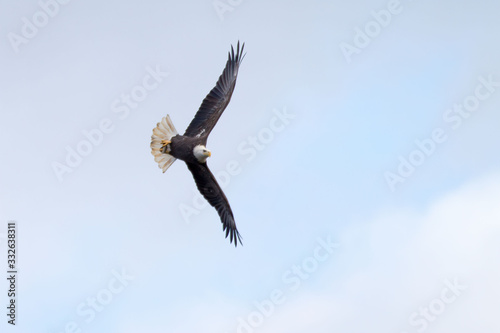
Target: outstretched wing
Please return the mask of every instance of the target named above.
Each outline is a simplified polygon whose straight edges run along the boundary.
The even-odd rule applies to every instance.
[[[215,178],[209,169],[206,163],[186,163],[193,176],[198,189],[204,197],[217,211],[221,219],[223,226],[223,230],[226,231],[226,239],[229,234],[230,236],[230,241],[234,242],[236,248],[238,240],[241,245],[241,237],[236,227],[235,220],[228,201],[222,190],[218,184]]]
[[[240,50],[240,44],[238,40],[236,55],[233,46],[231,46],[231,51],[228,55],[228,59],[224,70],[217,82],[216,85],[205,98],[195,116],[186,130],[185,134],[183,135],[192,137],[204,135],[208,136],[230,101],[236,82],[239,66],[244,56],[243,54],[244,42]]]

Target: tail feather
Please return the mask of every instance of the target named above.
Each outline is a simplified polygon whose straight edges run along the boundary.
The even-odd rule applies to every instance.
[[[169,154],[169,145],[165,146],[161,141],[166,140],[171,141],[172,137],[178,134],[168,114],[167,116],[162,119],[153,130],[150,146],[152,150],[151,152],[159,166],[164,173],[175,161],[177,159]]]

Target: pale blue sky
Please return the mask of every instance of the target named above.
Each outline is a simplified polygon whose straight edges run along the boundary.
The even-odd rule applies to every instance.
[[[71,1],[63,5],[51,0],[0,3],[0,55],[0,150],[3,156],[0,171],[0,261],[5,262],[5,232],[8,219],[19,222],[19,288],[17,328],[11,328],[2,314],[1,332],[128,332],[356,332],[493,332],[500,328],[496,317],[499,307],[500,181],[499,132],[500,86],[500,48],[497,42],[499,4],[495,2],[449,1],[298,1],[111,1]],[[231,162],[239,165],[224,187],[245,245],[235,249],[224,236],[218,215],[211,207],[192,206],[196,189],[189,170],[179,160],[163,175],[150,154],[149,142],[153,126],[168,113],[179,132],[183,132],[224,67],[230,45],[245,41],[246,52],[232,101],[209,138],[210,168],[219,175]],[[415,142],[429,139],[435,129],[442,129],[446,137],[414,172],[392,190],[384,176],[387,172],[398,173],[399,157],[407,158],[418,149]],[[55,174],[53,163],[66,164],[68,150],[89,145],[83,131],[91,131],[101,126],[108,130],[69,173]],[[489,94],[455,130],[443,117],[447,110],[473,97],[478,90]],[[357,30],[376,27],[369,44],[346,59],[341,45],[356,46]],[[277,122],[281,128],[252,155],[250,137],[264,137]],[[270,314],[255,305],[272,299],[273,291],[283,292]],[[147,92],[128,112],[122,96]],[[88,300],[97,297],[106,304],[92,316]],[[418,312],[431,304],[437,313],[431,321]],[[181,216],[181,206],[198,210],[187,221]],[[383,24],[376,22],[393,8],[399,9]],[[456,281],[466,288],[454,294],[448,287]],[[320,245],[329,240],[338,245],[331,253]],[[1,284],[1,304],[7,304],[6,284]],[[306,277],[293,269],[294,265],[310,270]],[[115,277],[125,272],[131,278],[121,283]],[[36,32],[28,30],[34,19],[40,26]],[[277,113],[290,115],[286,121],[276,119]],[[455,296],[454,301],[444,302],[441,295]],[[494,83],[486,88],[479,77]],[[157,80],[147,79],[156,71]],[[144,90],[144,79],[152,88]]]

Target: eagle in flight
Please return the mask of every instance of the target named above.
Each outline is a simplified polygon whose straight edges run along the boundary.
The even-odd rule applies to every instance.
[[[232,45],[226,65],[215,86],[205,98],[190,124],[183,135],[179,135],[168,114],[161,120],[153,130],[151,142],[152,155],[164,173],[177,158],[184,161],[193,176],[198,189],[204,197],[217,211],[220,217],[226,237],[230,236],[230,242],[237,246],[241,241],[241,237],[237,229],[232,211],[227,199],[212,173],[209,169],[206,162],[211,153],[206,147],[207,138],[230,101],[236,82],[239,67],[243,59],[244,42],[241,47],[238,40],[236,54]]]

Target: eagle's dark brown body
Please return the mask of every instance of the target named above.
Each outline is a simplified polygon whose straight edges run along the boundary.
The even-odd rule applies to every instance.
[[[185,162],[195,163],[199,161],[196,158],[193,154],[194,147],[201,145],[205,146],[207,141],[207,136],[199,137],[191,137],[185,136],[177,135],[171,138],[170,148],[170,155]]]

